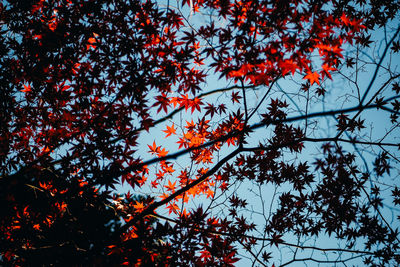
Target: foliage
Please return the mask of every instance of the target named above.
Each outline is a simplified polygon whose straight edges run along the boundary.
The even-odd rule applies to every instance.
[[[232,266],[240,260],[263,266],[286,265],[300,261],[333,264],[400,265],[397,207],[400,203],[398,177],[399,91],[399,73],[397,64],[399,48],[398,1],[321,1],[187,0],[177,3],[130,0],[33,0],[25,0],[0,2],[0,95],[0,233],[1,265],[134,266]]]

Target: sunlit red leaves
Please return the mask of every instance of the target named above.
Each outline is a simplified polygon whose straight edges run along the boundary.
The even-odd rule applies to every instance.
[[[175,203],[174,202],[167,204],[166,207],[168,210],[169,214],[173,213],[177,214],[180,210],[179,206]]]
[[[148,145],[149,150],[148,152],[152,154],[154,154],[161,158],[162,157],[166,156],[168,153],[168,152],[165,148],[161,148],[161,146],[157,146],[154,140],[153,143],[150,147],[150,145]]]
[[[323,64],[322,67],[322,71],[320,72],[322,76],[322,80],[323,78],[324,80],[325,76],[332,80],[331,71],[336,71],[336,68],[334,68],[330,66],[327,64]]]
[[[249,64],[244,64],[237,70],[232,71],[229,73],[229,77],[235,78],[239,77],[243,77],[245,76],[253,70],[254,66],[253,66]]]
[[[36,13],[37,11],[41,10],[45,1],[46,0],[40,0],[36,2],[37,3],[33,5],[31,11],[32,13]]]
[[[28,92],[31,92],[31,85],[30,84],[26,85],[24,83],[23,87],[25,88],[22,90],[20,91],[26,93]]]
[[[196,110],[201,111],[200,106],[204,103],[202,103],[201,99],[200,99],[196,97],[193,99],[192,100],[190,104],[191,109],[191,113],[192,113]]]
[[[319,82],[320,74],[319,76],[318,72],[313,72],[310,71],[306,73],[308,74],[302,79],[305,79],[309,81],[312,86],[314,83],[318,83],[316,84],[320,85],[320,80]]]
[[[340,18],[341,20],[344,24],[345,25],[353,28],[354,31],[357,32],[361,30],[366,29],[366,26],[362,24],[363,19],[352,19],[352,20],[343,12],[341,17]]]
[[[186,210],[181,210],[181,208],[178,204],[179,201],[183,201],[183,203],[188,203],[190,198],[195,198],[201,195],[204,195],[208,198],[213,197],[215,192],[215,181],[207,179],[200,184],[190,188],[183,194],[177,195],[174,200],[170,201],[166,206],[170,213],[174,212],[173,213],[177,214],[178,212],[182,213],[186,213]],[[196,181],[208,171],[208,169],[201,168],[196,176],[192,178],[189,178],[187,171],[181,171],[181,174],[176,178],[180,179],[175,181],[169,180],[163,187],[167,190],[159,197],[162,199],[166,199],[171,194],[175,193],[176,189],[187,185],[192,182]],[[177,183],[179,180],[179,186]]]
[[[289,73],[291,73],[293,76],[298,68],[299,69],[298,65],[292,60],[283,60],[278,63],[279,66],[282,70],[282,75],[284,76]]]
[[[207,262],[208,260],[208,259],[212,258],[212,257],[211,253],[207,250],[204,250],[200,252],[200,258],[203,262]]]
[[[167,129],[162,131],[167,134],[165,137],[166,138],[172,135],[173,134],[175,135],[176,134],[176,130],[174,124],[171,126],[166,125]]]
[[[193,153],[193,159],[194,159],[196,163],[202,163],[206,164],[213,163],[212,158],[213,160],[213,153],[210,149],[206,148],[204,149],[194,150]]]
[[[40,182],[39,183],[40,187],[44,189],[45,190],[49,190],[53,187],[51,183],[47,183],[47,184],[43,182],[44,183]]]
[[[192,99],[189,98],[187,94],[184,95],[181,95],[181,97],[177,98],[178,103],[179,101],[180,108],[183,107],[187,110],[190,108],[191,108],[191,113],[192,113],[196,110],[200,111],[200,107],[202,104],[202,100],[196,97]]]
[[[168,181],[168,185],[165,186],[166,189],[172,193],[176,192],[175,191],[176,185],[176,180],[173,184],[169,179]]]
[[[61,213],[65,212],[67,207],[67,204],[64,202],[57,202],[56,201],[55,206],[59,211]]]
[[[337,42],[333,42],[333,44],[329,44],[319,43],[314,47],[318,48],[319,54],[324,63],[323,65],[336,66],[338,66],[341,58],[343,58],[342,51],[344,50],[341,48],[342,42],[340,38]]]
[[[122,239],[122,241],[126,241],[132,239],[138,238],[139,237],[137,233],[135,232],[137,232],[137,228],[134,226],[132,226],[127,233],[125,233]]]
[[[144,204],[143,203],[143,202],[136,201],[136,202],[133,206],[136,212],[138,213],[142,212],[145,208]]]
[[[51,31],[55,31],[57,27],[58,22],[56,18],[54,16],[49,22],[48,26]]]
[[[179,148],[186,147],[184,148],[192,147],[196,147],[202,145],[206,140],[209,134],[208,130],[209,126],[208,124],[209,120],[204,120],[204,117],[203,119],[198,122],[199,123],[194,123],[192,119],[190,122],[186,120],[186,124],[185,129],[187,129],[179,139],[177,142],[179,144]]]
[[[179,108],[185,108],[185,110],[191,109],[191,113],[192,113],[197,110],[197,111],[201,111],[201,105],[203,105],[202,101],[199,97],[189,98],[188,94],[185,94],[178,97],[167,97],[167,95],[163,93],[159,96],[156,96],[156,100],[157,100],[154,105],[155,106],[159,106],[157,113],[163,110],[167,113],[168,107],[172,104],[174,108],[179,104]]]
[[[167,174],[171,174],[176,170],[173,168],[173,164],[171,164],[165,161],[161,161],[161,168],[164,174],[169,173]]]
[[[87,42],[88,44],[86,45],[86,49],[88,50],[92,48],[92,49],[96,49],[97,37],[98,39],[99,35],[95,33],[93,33],[93,37],[90,37]]]
[[[122,249],[120,248],[116,245],[109,245],[107,246],[110,251],[108,254],[109,255],[116,254],[120,254],[122,253]]]

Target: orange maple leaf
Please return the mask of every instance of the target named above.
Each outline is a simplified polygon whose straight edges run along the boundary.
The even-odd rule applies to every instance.
[[[334,71],[337,69],[332,67],[327,64],[323,64],[322,67],[323,70],[321,71],[322,77],[323,80],[326,75],[329,79],[333,80],[332,79],[332,75],[331,77],[330,71]]]
[[[166,206],[168,208],[169,212],[170,215],[173,211],[175,213],[180,210],[178,205],[176,203],[172,203]]]
[[[180,103],[180,98],[178,97],[171,97],[170,101],[171,105],[172,103],[175,109],[176,105]]]
[[[168,185],[165,186],[165,189],[166,187],[168,191],[174,192],[175,190],[176,185],[176,181],[173,183],[172,184],[170,180],[168,180]]]
[[[170,134],[176,134],[176,129],[174,127],[174,123],[171,127],[167,125],[167,127],[166,125],[167,129],[162,131],[165,132],[167,135],[164,137],[166,138],[170,136],[172,135]]]
[[[308,74],[302,79],[307,79],[309,80],[311,85],[315,84],[313,83],[315,82],[319,85],[320,85],[319,78],[320,74],[319,76],[318,72],[313,72],[309,71],[307,72]]]
[[[142,212],[145,208],[143,203],[138,201],[135,202],[137,203],[132,206],[136,209],[136,210],[138,213]]]
[[[188,108],[191,107],[191,101],[186,93],[185,95],[181,95],[183,96],[179,99],[180,101],[180,108],[183,107],[185,107],[185,111],[186,110],[190,109]]]
[[[173,165],[171,164],[172,165],[164,164],[166,165],[162,165],[162,168],[165,173],[167,173],[172,174],[175,170],[173,169]]]
[[[22,89],[21,92],[26,92],[24,93],[29,92],[31,91],[31,87],[28,83],[28,85],[23,85],[24,87],[23,91]]]
[[[161,148],[157,147],[155,142],[154,140],[152,146],[148,145],[149,149],[150,149],[149,152],[149,153],[153,154],[154,153],[158,153],[160,149]]]
[[[196,125],[197,124],[193,122],[193,118],[191,121],[191,122],[186,121],[187,125],[186,124],[185,128],[191,130],[189,129],[193,129]]]
[[[208,188],[205,193],[206,193],[206,196],[207,198],[215,196],[214,195],[214,191],[212,189]]]
[[[151,184],[152,188],[157,188],[158,184],[157,181],[152,181]]]
[[[282,75],[284,76],[288,73],[291,72],[293,76],[298,68],[299,68],[295,62],[292,61],[294,60],[289,59],[291,60],[286,60],[282,61],[279,65],[281,67],[282,71]]]
[[[197,109],[199,111],[201,111],[200,105],[202,105],[203,104],[201,100],[202,99],[200,99],[196,97],[193,100],[192,98],[190,105],[191,109],[191,113],[192,113]]]
[[[164,147],[163,149],[159,149],[157,156],[161,158],[162,157],[166,156],[168,153],[168,149],[167,151]]]

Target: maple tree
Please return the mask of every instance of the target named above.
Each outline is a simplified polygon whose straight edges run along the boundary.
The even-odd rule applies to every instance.
[[[399,171],[399,130],[400,92],[398,63],[400,46],[399,5],[397,1],[323,1],[187,0],[183,1],[93,0],[20,0],[0,2],[0,95],[0,264],[12,266],[47,265],[88,266],[232,266],[246,260],[254,266],[284,266],[300,262],[326,264],[400,265],[398,228],[400,195],[397,179]]]

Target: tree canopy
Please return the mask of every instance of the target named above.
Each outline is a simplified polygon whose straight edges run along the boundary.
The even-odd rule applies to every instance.
[[[400,265],[399,240],[400,201],[399,176],[400,97],[399,72],[400,26],[398,1],[298,0],[185,0],[181,1],[129,0],[20,0],[0,2],[0,264],[7,266],[233,266],[248,263],[254,266],[285,266],[302,262],[307,264],[389,266]]]

